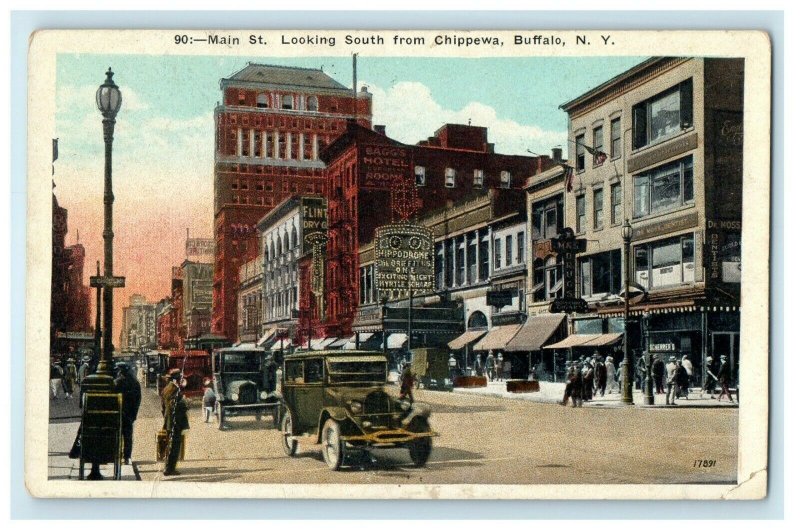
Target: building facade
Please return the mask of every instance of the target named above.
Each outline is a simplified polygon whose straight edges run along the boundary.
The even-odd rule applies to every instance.
[[[120,333],[120,348],[124,350],[138,350],[142,348],[155,348],[157,344],[156,321],[156,305],[147,302],[146,297],[134,293],[129,300],[129,305],[123,308],[122,323]]]
[[[249,342],[256,343],[261,335],[263,312],[262,298],[263,294],[263,278],[264,262],[263,257],[260,255],[240,266],[239,277],[238,300],[239,300],[237,321],[238,325],[238,341],[242,343]]]
[[[578,255],[576,293],[589,303],[590,315],[575,315],[573,329],[580,333],[607,333],[623,331],[621,321],[626,267],[631,279],[631,312],[638,321],[629,331],[634,350],[673,356],[688,355],[696,367],[704,366],[708,355],[716,366],[721,355],[728,356],[734,369],[738,362],[739,340],[740,261],[742,168],[743,60],[732,59],[676,58],[652,58],[561,106],[569,114],[570,164],[575,168],[574,191],[565,193],[565,225],[573,228],[577,236],[588,239],[587,252]],[[630,259],[626,264],[622,227],[628,220],[632,228]],[[700,384],[706,370],[698,369],[695,384]]]
[[[320,70],[249,63],[246,67],[221,81],[222,101],[215,109],[215,173],[214,180],[215,244],[216,248],[213,287],[212,332],[233,339],[237,336],[237,293],[240,266],[259,255],[255,224],[269,211],[289,196],[303,193],[322,194],[325,183],[323,173],[325,165],[320,158],[321,151],[343,133],[350,118],[370,128],[372,119],[371,94],[364,89],[357,93],[342,85]]]
[[[185,338],[195,338],[210,333],[210,328],[212,301],[213,265],[209,263],[186,260],[181,264],[182,274],[182,280],[183,320],[186,331]]]

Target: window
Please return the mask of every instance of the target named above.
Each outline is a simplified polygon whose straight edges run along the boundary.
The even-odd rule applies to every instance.
[[[489,275],[489,263],[490,257],[489,240],[488,236],[483,236],[480,240],[479,252],[480,258],[479,276],[479,280],[484,280],[488,279]]]
[[[512,253],[513,249],[512,242],[512,235],[507,235],[505,239],[505,266],[507,267],[512,264]]]
[[[594,189],[593,196],[593,226],[595,230],[601,230],[603,227],[603,215],[604,211],[603,190],[602,188]]]
[[[466,266],[464,252],[465,248],[465,244],[462,239],[458,244],[456,250],[456,286],[466,283],[465,264]]]
[[[257,157],[263,157],[262,148],[262,132],[254,129],[253,134],[254,156]]]
[[[415,180],[416,186],[423,187],[426,185],[426,172],[425,167],[421,166],[415,166]]]
[[[292,95],[283,95],[281,98],[281,108],[284,109],[289,109],[289,110],[293,109],[293,99]]]
[[[593,146],[596,151],[603,151],[603,128],[604,127],[600,126],[593,129]],[[598,158],[596,154],[593,158],[593,164],[598,165],[602,163]]]
[[[689,79],[633,107],[634,128],[633,143],[634,148],[640,148],[662,140],[693,126],[692,79]]]
[[[586,215],[585,211],[586,207],[585,199],[585,195],[577,195],[576,198],[576,233],[583,233],[586,228]]]
[[[444,279],[445,257],[445,247],[443,243],[436,243],[435,260],[435,285],[437,290],[445,288]]]
[[[645,287],[653,289],[694,282],[694,237],[692,233],[685,236],[677,237],[635,247],[634,252],[636,272],[635,277],[636,281]]]
[[[520,264],[524,262],[525,256],[525,232],[517,232],[517,256],[516,263]]]
[[[622,141],[621,132],[621,118],[617,118],[611,121],[611,151],[610,155],[612,159],[621,156]]]
[[[319,109],[318,98],[315,96],[310,96],[308,99],[308,110],[310,111],[317,112]]]
[[[532,205],[532,214],[533,218],[532,227],[532,240],[547,239],[557,237],[560,230],[563,229],[563,216],[564,212],[563,201],[563,197],[559,195],[558,197],[542,201],[537,202]]]
[[[501,261],[502,243],[500,238],[495,238],[494,243],[494,269],[499,269],[501,266]]]
[[[261,108],[265,108],[268,107],[268,96],[265,94],[259,94],[257,98],[257,107]]]
[[[305,365],[304,369],[305,375],[305,383],[321,383],[323,378],[323,361],[320,357],[319,359],[312,359],[305,361]]]
[[[621,250],[614,250],[610,252],[604,252],[596,255],[585,257],[579,259],[580,285],[580,294],[587,297],[603,293],[618,293],[622,290],[621,273]]]
[[[445,173],[445,187],[451,187],[449,188],[455,187],[455,179],[456,173],[454,168],[446,168]]]
[[[693,161],[691,156],[634,176],[634,218],[663,212],[671,210],[693,201]]]
[[[563,296],[563,266],[560,257],[550,256],[547,260],[537,259],[534,262],[534,301],[544,301]]]
[[[477,249],[477,234],[470,234],[468,237],[467,258],[468,268],[467,282],[470,284],[474,284],[478,278]]]
[[[511,175],[509,171],[501,171],[500,176],[500,180],[501,188],[508,189],[510,189],[511,185]]]
[[[616,225],[620,224],[623,216],[622,207],[622,191],[621,184],[617,183],[611,185],[611,224]]]
[[[585,139],[584,135],[579,135],[575,137],[576,151],[576,171],[581,172],[585,170],[585,152],[584,143]]]
[[[482,169],[475,169],[473,179],[473,187],[478,188],[482,188],[484,181],[484,173]]]

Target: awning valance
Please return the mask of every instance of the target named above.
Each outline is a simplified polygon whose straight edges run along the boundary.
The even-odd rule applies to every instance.
[[[264,333],[258,340],[256,343],[257,346],[261,347],[265,345],[276,333],[277,329],[276,327],[272,327],[267,329]]]
[[[576,347],[593,347],[604,346],[612,344],[621,338],[622,333],[611,333],[607,334],[574,334],[557,343],[546,346],[543,349],[556,349]]]
[[[536,351],[541,349],[544,343],[549,340],[562,324],[566,316],[563,314],[556,314],[552,315],[539,315],[530,317],[520,330],[509,342],[506,346],[506,351]]]
[[[340,338],[329,344],[326,348],[333,349],[339,349],[343,348],[345,344],[352,340],[353,342],[355,339],[355,335],[351,336],[353,337]]]
[[[448,345],[449,349],[458,350],[462,348],[480,338],[487,333],[487,330],[468,330],[458,337],[449,342]]]
[[[489,330],[487,334],[472,348],[477,351],[499,350],[504,349],[508,343],[520,330],[521,324],[496,326]]]
[[[337,337],[328,337],[324,338],[314,339],[311,342],[311,350],[322,350],[328,347],[329,345],[337,340]]]
[[[403,347],[407,340],[407,335],[404,333],[394,333],[388,336],[387,343],[387,349],[399,349]]]
[[[613,344],[621,339],[624,333],[609,333],[607,334],[601,334],[596,337],[588,342],[581,345],[585,347],[600,346],[604,346]]]

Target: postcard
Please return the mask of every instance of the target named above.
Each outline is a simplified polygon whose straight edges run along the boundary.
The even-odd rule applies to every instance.
[[[759,499],[767,493],[771,47],[768,35],[754,31],[520,31],[260,31],[43,30],[30,35],[28,115],[25,478],[30,494],[39,497],[436,499]]]

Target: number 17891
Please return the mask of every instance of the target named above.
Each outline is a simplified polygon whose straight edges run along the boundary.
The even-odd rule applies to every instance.
[[[701,467],[706,468],[714,467],[716,463],[716,460],[712,460],[698,459],[699,460],[694,460],[694,465],[692,466],[697,468]]]

